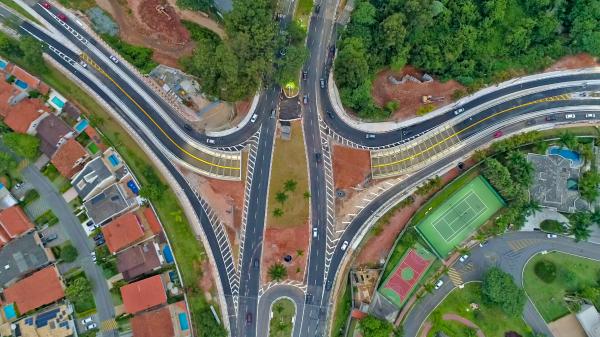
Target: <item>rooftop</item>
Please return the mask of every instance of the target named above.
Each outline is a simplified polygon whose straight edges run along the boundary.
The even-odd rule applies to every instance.
[[[16,132],[23,133],[27,132],[34,121],[41,117],[44,112],[48,112],[48,108],[44,105],[42,100],[38,99],[26,99],[13,106],[10,107],[4,120],[5,124]]]
[[[97,157],[86,164],[83,169],[74,176],[72,180],[72,184],[80,197],[84,200],[86,200],[91,197],[101,189],[105,187],[109,182],[114,181],[114,177],[106,165],[101,157]]]
[[[73,130],[60,118],[55,115],[51,114],[40,122],[37,128],[37,133],[43,145],[42,150],[48,157],[52,156],[58,147],[59,141],[66,135]]]
[[[162,232],[162,228],[160,223],[153,209],[149,207],[148,207],[143,210],[143,214],[146,219],[148,223],[150,228],[154,234],[158,234]]]
[[[120,288],[121,293],[126,312],[133,314],[167,303],[167,298],[164,285],[160,274],[152,277],[126,285]]]
[[[581,307],[581,311],[576,314],[577,319],[585,331],[588,337],[600,337],[600,315],[594,306],[586,304]]]
[[[40,240],[36,232],[32,232],[21,237],[13,240],[4,246],[0,251],[0,286],[5,286],[15,280],[29,273],[46,265],[50,262],[50,258],[46,250],[42,245]]]
[[[71,311],[66,305],[60,305],[35,314],[31,316],[24,318],[17,322],[14,323],[20,331],[21,337],[68,337],[73,336],[73,328],[74,322],[70,319]]]
[[[115,253],[127,247],[144,237],[144,230],[137,216],[131,212],[118,217],[101,228],[103,234],[110,252]]]
[[[123,278],[128,281],[135,279],[139,276],[152,271],[161,266],[161,262],[157,251],[157,247],[153,241],[146,241],[146,242],[127,249],[117,254],[117,267],[119,272],[123,274]]]
[[[133,206],[133,201],[125,199],[125,196],[119,185],[115,183],[111,185],[101,192],[84,203],[85,208],[89,217],[95,222],[93,223],[100,225],[113,218],[121,214]]]
[[[0,211],[0,246],[1,246],[22,234],[34,228],[34,226],[19,206],[16,205],[9,208]]]
[[[51,266],[36,272],[29,276],[17,282],[4,290],[4,296],[7,303],[15,303],[20,313],[25,313],[56,301],[64,297],[64,286],[59,277],[58,271],[55,266]]]
[[[83,146],[73,138],[70,138],[62,145],[58,149],[51,158],[51,162],[62,175],[68,178],[70,178],[76,173],[80,171],[83,167],[83,160],[89,155]]]
[[[41,82],[38,78],[30,74],[21,68],[15,65],[11,73],[14,77],[26,83],[28,87],[28,89],[36,89],[39,85]]]
[[[9,100],[14,96],[20,92],[9,83],[5,81],[0,79],[0,116],[5,117],[10,109]]]
[[[134,336],[155,337],[173,337],[175,336],[171,314],[168,307],[162,307],[162,308],[136,315],[131,319],[131,323],[133,334]]]

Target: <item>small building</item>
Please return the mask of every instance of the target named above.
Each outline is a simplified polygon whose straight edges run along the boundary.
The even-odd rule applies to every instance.
[[[71,138],[59,147],[51,158],[52,163],[63,176],[70,179],[83,168],[85,160],[89,155],[85,149],[78,141],[73,138]]]
[[[37,134],[41,141],[40,149],[49,159],[53,156],[58,147],[65,143],[67,139],[73,136],[73,130],[60,118],[53,114],[49,114],[40,122],[37,128]]]
[[[25,278],[6,288],[3,293],[4,298],[6,303],[15,303],[19,313],[23,314],[59,300],[65,296],[65,288],[57,268],[53,266],[49,266]]]
[[[128,198],[119,184],[114,183],[84,203],[84,207],[89,218],[92,219],[95,224],[101,225],[114,218],[138,206],[137,201],[133,198]]]
[[[36,90],[40,87],[41,81],[36,77],[30,74],[26,71],[18,66],[15,65],[12,70],[11,75],[15,77],[15,85],[19,88],[23,90]]]
[[[103,234],[109,251],[114,254],[130,246],[144,237],[144,229],[138,217],[132,213],[127,213],[116,218],[101,228]]]
[[[40,99],[26,99],[13,106],[8,109],[4,122],[6,125],[16,132],[20,133],[35,134],[37,128],[41,122],[48,114],[48,109]]]
[[[148,207],[147,207],[143,209],[143,214],[153,234],[157,235],[161,233],[162,233],[162,227],[160,222],[156,214],[152,208]]]
[[[102,157],[96,157],[96,158],[86,163],[82,170],[73,176],[72,181],[73,186],[82,200],[86,201],[100,192],[110,185],[115,182],[115,178],[104,162]]]
[[[13,99],[21,93],[21,92],[15,88],[9,83],[3,80],[0,80],[0,117],[6,117],[7,114],[11,107],[11,102],[15,100]]]
[[[34,226],[21,208],[17,205],[0,211],[0,248],[12,240],[20,236],[33,230]]]
[[[155,337],[187,337],[191,336],[191,331],[189,323],[189,317],[184,300],[158,309],[135,315],[131,320],[131,325],[134,336]]]
[[[161,275],[156,275],[121,287],[120,290],[125,308],[125,312],[132,314],[161,306],[167,303],[167,297],[165,287]]]
[[[72,311],[68,306],[63,304],[46,310],[25,318],[13,323],[14,333],[13,335],[23,337],[69,337],[74,335],[75,327],[75,322],[71,319],[72,315]],[[0,329],[0,333],[4,333],[6,332]]]
[[[17,204],[18,202],[4,185],[0,183],[0,210],[6,209],[13,206]]]
[[[588,337],[600,337],[600,315],[594,306],[586,304],[581,307],[580,312],[576,314],[577,319],[580,323],[586,333]]]
[[[162,266],[164,259],[160,254],[160,247],[155,241],[151,240],[126,249],[117,254],[117,269],[122,274],[124,279],[129,282],[145,274],[147,274],[157,270]]]
[[[49,249],[44,248],[38,235],[36,232],[31,232],[11,241],[0,250],[0,286],[4,287],[14,282],[24,276],[47,265],[54,260],[54,257]]]

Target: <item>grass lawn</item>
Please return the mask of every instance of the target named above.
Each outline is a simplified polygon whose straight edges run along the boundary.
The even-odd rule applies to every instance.
[[[98,153],[99,149],[97,145],[95,143],[91,142],[91,143],[87,145],[87,148],[92,154],[93,155],[97,153]]]
[[[342,296],[337,298],[337,304],[334,312],[333,319],[332,327],[330,337],[339,337],[343,336],[344,329],[352,308],[352,303],[350,287],[348,283],[344,283],[343,288],[344,286],[343,292],[341,292]]]
[[[58,219],[51,209],[49,209],[41,215],[34,220],[34,222],[37,226],[41,226],[45,224],[48,224],[48,226],[52,226],[58,223],[59,221]]]
[[[59,0],[60,4],[66,7],[83,11],[87,10],[95,6],[96,6],[96,2],[93,0]]]
[[[308,21],[310,16],[313,9],[313,4],[314,4],[313,0],[299,0],[294,14],[294,18],[302,23],[302,26],[306,27],[308,25]]]
[[[270,321],[269,332],[269,337],[287,337],[292,335],[292,326],[293,328],[292,320],[295,314],[295,308],[294,303],[287,299],[280,299],[273,303],[272,309],[272,317]]]
[[[38,24],[40,24],[38,20],[34,18],[31,14],[12,0],[0,0],[0,4],[1,3],[12,9],[26,18]]]
[[[304,193],[308,191],[308,179],[306,159],[302,126],[300,122],[292,122],[291,140],[276,139],[275,148],[272,165],[270,185],[269,186],[269,211],[267,224],[275,228],[279,228],[294,227],[300,225],[305,226],[308,219],[309,207],[309,199],[304,197]],[[278,192],[284,192],[284,183],[289,180],[293,180],[297,182],[296,190],[285,192],[287,200],[282,203],[277,201],[276,196]],[[274,215],[276,209],[282,210],[283,214],[278,217]]]
[[[50,163],[48,163],[42,170],[43,175],[47,177],[50,181],[53,181],[60,176],[60,174],[54,165]]]
[[[432,313],[429,318],[433,326],[428,336],[435,336],[437,331],[442,331],[451,336],[465,336],[465,331],[464,326],[454,322],[442,320],[442,316],[447,313],[454,313],[472,321],[481,328],[486,337],[505,337],[505,332],[514,331],[525,337],[531,334],[530,329],[525,323],[521,317],[509,317],[499,308],[487,306],[483,304],[481,290],[481,283],[469,283],[462,289],[456,288]],[[470,303],[476,303],[481,307],[474,311],[470,309]]]
[[[569,313],[566,303],[563,298],[566,291],[572,291],[577,290],[589,285],[596,285],[600,274],[600,262],[556,252],[543,255],[539,254],[532,258],[525,267],[524,276],[524,288],[527,294],[531,299],[546,322],[551,322]],[[556,277],[551,283],[547,283],[541,280],[534,272],[534,266],[540,261],[551,261],[557,266]]]

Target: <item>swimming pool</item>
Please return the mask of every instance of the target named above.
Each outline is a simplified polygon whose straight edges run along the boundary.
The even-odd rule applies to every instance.
[[[581,165],[581,159],[579,153],[578,153],[567,148],[563,148],[555,146],[550,148],[548,152],[549,154],[558,155],[566,159],[571,160],[572,164],[572,165],[576,166]]]
[[[173,263],[174,260],[173,255],[169,246],[167,245],[166,244],[163,248],[163,254],[167,263]]]
[[[15,304],[11,304],[7,305],[3,308],[6,319],[9,320],[13,319],[17,317],[16,311],[14,305]]]
[[[189,328],[189,324],[187,319],[187,315],[184,313],[179,313],[178,315],[180,327],[182,331],[188,330]]]
[[[89,125],[89,121],[87,119],[83,119],[77,123],[74,128],[78,133],[80,133],[84,131],[87,127]]]
[[[120,162],[116,155],[115,154],[111,154],[108,158],[109,161],[113,167],[117,166]]]
[[[0,59],[0,69],[4,70],[6,68],[7,64],[7,62],[5,61]]]
[[[51,100],[51,102],[55,105],[60,109],[62,109],[66,103],[61,100],[61,99],[56,96],[54,96]]]
[[[27,83],[24,82],[18,79],[14,82],[19,88],[23,89],[27,89],[28,87]]]

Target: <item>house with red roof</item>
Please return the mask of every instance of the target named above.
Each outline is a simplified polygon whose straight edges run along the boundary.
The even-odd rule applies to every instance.
[[[167,303],[167,299],[166,290],[161,275],[157,275],[121,287],[120,290],[126,313],[134,314],[161,306]]]
[[[41,99],[26,99],[13,106],[9,106],[4,122],[8,126],[16,132],[22,133],[35,134],[37,127],[42,120],[48,115],[49,109],[46,107]]]
[[[89,156],[88,152],[85,149],[78,141],[73,138],[71,138],[59,147],[51,158],[51,162],[63,176],[70,179],[83,168],[84,162]]]
[[[0,246],[2,246],[14,239],[33,230],[34,226],[29,219],[18,205],[16,205],[0,211]]]
[[[15,85],[20,88],[24,90],[36,90],[40,88],[40,84],[42,83],[39,78],[37,78],[18,66],[14,65],[13,70],[12,68],[11,74],[15,79]],[[43,95],[48,92],[42,92]]]
[[[130,321],[134,336],[155,337],[187,337],[191,336],[191,330],[186,305],[184,301],[180,301],[161,308],[135,315]]]
[[[142,239],[145,235],[144,229],[137,215],[133,213],[127,213],[116,218],[101,228],[103,234],[109,251],[114,254]]]
[[[65,296],[65,288],[57,268],[53,266],[50,266],[38,271],[6,288],[3,293],[5,303],[15,303],[19,313],[23,314],[59,300]]]

